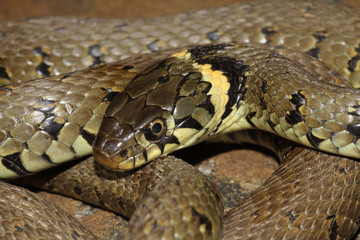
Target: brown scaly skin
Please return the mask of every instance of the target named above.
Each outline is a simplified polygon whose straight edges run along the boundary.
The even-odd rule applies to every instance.
[[[1,110],[6,116],[1,117],[0,128],[1,143],[0,149],[2,160],[0,174],[3,179],[27,175],[91,153],[91,145],[100,125],[105,110],[117,91],[121,91],[128,82],[142,69],[150,62],[161,59],[170,54],[165,51],[155,56],[147,55],[138,56],[128,60],[104,66],[100,66],[89,70],[80,71],[27,82],[23,84],[6,86],[1,89]],[[36,162],[31,161],[36,158]]]
[[[83,227],[80,223],[75,221],[71,216],[61,209],[55,204],[28,190],[4,182],[0,182],[0,190],[1,194],[0,205],[1,214],[0,219],[0,238],[3,239],[58,239],[98,239],[91,232]]]
[[[239,8],[232,6],[227,11],[223,9],[215,10],[214,14],[208,12],[212,17],[206,17],[206,21],[199,17],[199,23],[207,25],[201,28],[203,32],[199,32],[193,18],[197,18],[198,14],[182,15],[160,18],[153,20],[136,20],[133,26],[119,25],[118,21],[109,20],[110,27],[101,26],[108,34],[100,34],[105,40],[116,29],[120,28],[124,34],[118,34],[112,37],[121,45],[115,46],[110,46],[105,42],[99,41],[99,34],[91,35],[91,40],[84,44],[77,45],[73,48],[62,48],[68,41],[61,36],[71,36],[75,41],[84,39],[88,32],[95,33],[97,23],[91,24],[82,20],[77,20],[82,24],[90,26],[93,32],[82,27],[82,31],[78,31],[74,34],[72,27],[64,27],[67,20],[62,18],[19,21],[15,23],[5,22],[1,28],[3,30],[4,50],[2,54],[2,64],[1,75],[6,83],[13,79],[16,81],[21,78],[22,73],[29,73],[30,78],[36,77],[35,70],[44,76],[53,71],[57,73],[71,64],[70,70],[76,69],[71,62],[81,62],[82,67],[92,65],[100,60],[104,62],[113,60],[115,56],[127,50],[138,52],[156,51],[159,47],[180,46],[192,43],[226,42],[235,41],[266,42],[276,45],[281,45],[312,54],[332,67],[349,80],[354,86],[358,86],[357,59],[358,54],[356,50],[358,44],[357,15],[355,11],[338,7],[333,8],[315,3],[306,3],[302,5],[294,6],[291,2],[287,7],[284,2],[263,4],[245,5]],[[172,39],[157,39],[153,36],[146,38],[133,29],[150,29],[143,23],[158,24],[157,26],[169,26],[169,29],[174,29],[171,19],[184,24],[178,28],[189,28],[191,37],[185,36]],[[342,229],[346,227],[353,229],[357,228],[340,218],[347,215],[342,205],[339,211],[331,215],[327,215],[325,219],[331,221],[330,228],[327,224],[324,230],[330,238],[344,237],[348,239],[352,232],[343,233]],[[223,26],[224,16],[229,17],[239,18],[239,14],[245,18],[238,21],[245,24],[234,24],[238,30],[230,29]],[[35,37],[22,37],[26,31],[32,33],[39,26],[43,30],[50,29],[60,34],[53,38],[55,34],[37,33],[39,40]],[[120,47],[123,42],[121,38],[127,39],[131,38],[140,40],[134,46],[122,48]],[[288,218],[291,223],[299,221],[295,210],[280,216],[284,219]],[[27,54],[33,55],[29,67],[20,59],[28,59]],[[16,52],[19,41],[29,48]],[[258,23],[258,15],[265,19],[264,25]],[[24,129],[20,128],[11,133],[17,136]],[[17,115],[23,109],[18,109],[10,113]],[[346,184],[351,183],[357,185],[357,181],[349,181],[345,178]],[[5,136],[8,129],[4,129],[1,136]],[[352,221],[359,221],[355,213]],[[71,49],[69,54],[64,53],[65,49]],[[54,39],[57,39],[54,46],[50,42]],[[229,23],[238,22],[235,20],[230,18]],[[63,53],[68,57],[61,61]],[[11,88],[7,88],[4,92],[12,92]],[[291,24],[291,20],[302,24]],[[344,173],[344,168],[340,168],[340,174]],[[108,51],[116,54],[107,56]],[[160,36],[170,36],[161,32]],[[74,119],[82,119],[81,114]],[[258,216],[253,211],[251,217]],[[306,230],[306,226],[296,226]],[[284,234],[297,234],[293,231]],[[20,101],[16,97],[11,101]],[[260,215],[256,220],[267,215]],[[13,121],[5,121],[5,125]],[[105,19],[101,24],[107,24]],[[78,56],[81,61],[75,61]],[[47,38],[43,34],[53,37]],[[17,67],[12,67],[15,62]],[[225,235],[230,231],[225,230]],[[228,11],[236,11],[234,14]],[[305,236],[316,236],[311,234]],[[334,176],[334,171],[330,171]],[[291,28],[286,27],[290,24]]]
[[[181,239],[219,239],[222,234],[223,201],[219,191],[207,177],[192,166],[177,158],[170,156],[153,162],[135,172],[126,173],[114,172],[106,169],[94,161],[92,157],[70,168],[55,169],[45,174],[41,174],[19,180],[24,184],[35,186],[64,194],[110,210],[131,218],[130,227],[124,239],[160,239],[160,236],[166,236],[166,240],[174,238],[175,234]],[[88,181],[92,182],[90,187]]]
[[[358,222],[360,215],[358,211],[359,199],[357,192],[359,188],[358,173],[358,162],[347,158],[321,153],[308,149],[297,147],[288,148],[288,142],[279,141],[272,136],[249,133],[247,141],[259,142],[272,149],[277,148],[279,157],[283,156],[279,169],[266,181],[264,185],[238,206],[226,214],[224,220],[224,239],[260,239],[267,238],[282,239],[299,237],[306,239],[350,239],[358,229]],[[130,229],[131,235],[126,235],[130,239],[137,238],[142,240],[145,235],[151,239],[155,238],[149,232],[158,236],[159,232],[165,234],[179,233],[196,234],[194,229],[185,231],[180,226],[187,223],[180,221],[175,225],[163,229],[161,224],[154,224],[156,217],[148,222],[143,220],[144,216],[159,216],[162,224],[168,224],[171,219],[175,220],[182,219],[178,213],[167,210],[174,207],[174,202],[178,203],[177,211],[188,208],[186,197],[192,199],[206,189],[210,190],[210,196],[213,190],[202,186],[211,186],[207,179],[201,177],[178,159],[170,157],[152,162],[140,170],[132,173],[117,173],[109,171],[89,159],[71,168],[59,171],[55,169],[52,174],[41,174],[23,180],[28,184],[58,192],[104,207],[130,217],[136,206],[137,208],[130,222]],[[197,185],[199,192],[192,190],[193,197],[183,189],[184,194],[170,194],[180,191],[178,187],[191,186],[191,182]],[[244,141],[244,135],[232,134],[222,140],[228,142],[235,142]],[[219,209],[219,205],[208,206],[209,213],[201,212],[210,218],[220,213],[214,210]],[[177,178],[172,172],[183,174],[182,168],[194,175],[188,178]],[[173,176],[175,181],[180,181],[172,187],[169,183]],[[198,224],[201,218],[194,214],[194,222]],[[147,195],[151,192],[147,200],[143,201],[143,194]],[[151,189],[163,189],[166,193]],[[119,205],[118,199],[125,202]],[[93,183],[90,188],[89,181]],[[208,235],[203,239],[209,239]],[[161,186],[155,185],[159,182]],[[145,214],[144,209],[149,213]]]
[[[274,142],[275,146],[280,148],[280,167],[264,183],[262,187],[258,189],[236,207],[227,212],[224,217],[224,239],[352,239],[359,228],[359,221],[360,215],[358,211],[359,201],[358,191],[359,187],[358,173],[359,162],[351,159],[292,146],[288,148],[288,142]],[[229,137],[236,142],[240,138],[236,133]]]
[[[152,65],[136,76],[110,104],[104,116],[103,122],[93,145],[93,152],[95,159],[107,167],[116,171],[129,170],[140,166],[160,156],[165,156],[173,151],[189,146],[213,136],[236,131],[255,128],[273,133],[303,145],[341,155],[360,158],[358,131],[360,118],[358,112],[359,90],[331,85],[316,77],[288,59],[273,51],[269,51],[260,45],[242,44],[219,44],[201,46],[182,51]]]
[[[336,4],[329,4],[324,1],[257,1],[203,10],[199,15],[197,11],[148,19],[91,19],[54,17],[35,19],[24,19],[13,21],[4,21],[0,23],[1,34],[0,64],[3,83],[15,82],[83,69],[98,63],[107,63],[126,58],[135,54],[149,53],[163,49],[193,45],[230,42],[259,43],[268,43],[274,46],[282,46],[303,52],[307,52],[313,56],[317,57],[349,80],[353,86],[360,86],[359,76],[357,66],[357,51],[359,35],[359,16],[356,10]]]

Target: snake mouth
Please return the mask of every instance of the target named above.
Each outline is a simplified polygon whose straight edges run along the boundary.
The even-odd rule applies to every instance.
[[[101,164],[108,169],[116,171],[126,171],[134,169],[136,166],[135,161],[135,157],[133,156],[127,156],[127,152],[129,152],[129,150],[125,149],[121,151],[119,152],[121,153],[111,156],[110,156],[103,151],[98,149],[94,149],[96,150],[93,150],[93,155],[96,161]]]
[[[147,154],[150,148],[151,151],[152,147],[148,148],[144,148],[140,146],[136,147],[138,148],[134,147],[135,148],[129,147],[121,150],[111,156],[102,149],[101,148],[97,148],[93,150],[93,155],[96,161],[101,164],[108,169],[115,171],[127,171],[132,170],[141,166],[149,162]]]
[[[112,170],[115,169],[113,170],[117,169],[118,163],[116,163],[109,158],[102,152],[98,150],[93,150],[93,155],[96,161],[105,167]]]
[[[111,142],[105,142],[102,147],[97,147],[93,149],[93,155],[96,161],[101,164],[108,169],[115,171],[128,171],[140,167],[145,164],[158,157],[168,155],[163,153],[159,146],[155,144],[147,144],[145,147],[140,144],[136,144],[133,146],[123,147],[114,152],[105,151],[106,149],[111,148]],[[101,140],[101,136],[100,134],[99,139]]]
[[[97,135],[93,144],[93,155],[96,161],[101,164],[108,169],[115,171],[127,171],[132,170],[141,166],[148,162],[148,150],[153,148],[149,143],[144,146],[136,142],[132,129],[128,129],[129,131],[125,131],[127,137],[125,142],[124,139],[115,138],[117,137],[111,135],[111,138],[107,133],[101,132]],[[123,130],[127,128],[123,126]]]

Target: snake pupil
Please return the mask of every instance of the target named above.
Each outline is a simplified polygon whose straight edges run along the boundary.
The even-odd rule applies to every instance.
[[[128,151],[126,150],[122,150],[120,153],[121,157],[123,157],[127,156]]]
[[[159,133],[161,131],[162,127],[163,126],[159,123],[155,123],[152,127],[152,132],[155,134]]]

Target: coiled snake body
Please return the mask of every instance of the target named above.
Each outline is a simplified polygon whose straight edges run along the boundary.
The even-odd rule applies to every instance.
[[[289,142],[270,136],[270,145],[277,145],[282,164],[263,187],[225,216],[224,238],[323,239],[350,239],[359,228],[358,161],[346,157],[360,158],[360,99],[359,90],[350,88],[360,86],[358,67],[360,16],[350,9],[336,5],[307,2],[288,2],[276,1],[238,5],[151,19],[125,20],[106,20],[51,18],[3,22],[1,26],[3,51],[0,62],[0,75],[4,84],[19,80],[26,76],[30,79],[106,63],[135,53],[160,52],[155,54],[139,55],[119,62],[84,70],[2,87],[0,103],[1,118],[0,123],[0,176],[5,179],[28,175],[70,160],[90,154],[93,141],[93,154],[97,161],[113,170],[131,170],[159,157],[217,135],[252,128],[261,129],[305,146],[335,154],[330,155],[305,148],[291,147]],[[108,171],[93,163],[92,158],[62,173],[44,185],[101,206],[129,215],[139,203],[146,188],[152,188],[161,174],[168,175],[169,181],[157,186],[153,192],[159,194],[148,198],[134,213],[128,238],[158,237],[191,238],[219,238],[222,234],[222,203],[214,186],[195,170],[170,157],[158,163],[152,163],[131,175]],[[64,230],[61,234],[49,229],[46,234],[52,233],[57,237],[91,238],[80,226],[74,226],[75,230]],[[25,236],[32,227],[22,219],[13,232],[6,229],[4,236]],[[129,187],[128,182],[140,185],[133,191],[116,192],[120,188]],[[67,178],[75,178],[69,190],[62,185]],[[224,140],[238,142],[239,135],[230,134]],[[34,197],[27,191],[22,198],[26,202]],[[175,204],[184,211],[166,211]],[[172,182],[182,190],[173,190],[168,183]],[[179,223],[174,228],[166,226],[171,223]],[[187,48],[183,46],[196,44],[201,46]],[[145,187],[138,183],[147,178]],[[147,218],[158,213],[159,219]],[[131,202],[118,204],[124,198]],[[23,43],[22,48],[16,47],[19,42]],[[37,36],[31,35],[35,28]],[[92,183],[91,189],[85,185]]]

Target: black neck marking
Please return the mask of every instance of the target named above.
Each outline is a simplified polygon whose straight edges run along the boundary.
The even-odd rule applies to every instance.
[[[225,57],[215,56],[214,57],[204,58],[197,60],[201,64],[210,64],[212,69],[222,71],[227,78],[230,84],[230,88],[226,94],[230,97],[225,107],[225,111],[221,118],[224,119],[230,114],[232,110],[231,108],[236,104],[237,108],[239,106],[239,102],[243,99],[243,96],[245,92],[245,83],[247,78],[245,74],[248,70],[251,67],[243,64],[245,63],[241,60],[237,60],[236,58],[229,57]]]
[[[219,51],[227,49],[229,47],[233,46],[233,44],[218,44],[214,45],[210,45],[200,46],[188,50],[191,54],[194,60],[195,59],[211,56],[210,55],[216,54]]]

